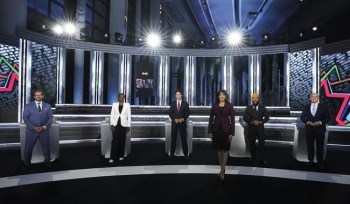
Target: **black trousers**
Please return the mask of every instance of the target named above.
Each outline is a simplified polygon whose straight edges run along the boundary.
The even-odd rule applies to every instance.
[[[324,147],[325,133],[320,127],[314,126],[316,127],[306,127],[306,137],[307,145],[308,159],[309,161],[313,161],[314,157],[314,151],[315,153],[314,145],[316,140],[317,163],[322,163],[323,161]]]
[[[186,123],[172,123],[171,138],[171,153],[170,151],[171,156],[174,156],[176,147],[177,134],[179,130],[180,132],[181,137],[183,152],[183,153],[186,157],[188,154],[187,136],[186,125]]]
[[[124,156],[125,149],[126,135],[126,130],[127,128],[122,126],[119,124],[116,125],[115,130],[113,133],[113,137],[111,147],[111,153],[110,157],[111,159],[116,160],[119,158],[123,158]]]
[[[254,126],[250,125],[248,130],[250,147],[251,157],[253,161],[258,161],[257,154],[260,162],[265,160],[264,152],[265,144],[265,133],[264,126],[260,125],[258,126]],[[256,151],[256,138],[258,141],[258,148]]]

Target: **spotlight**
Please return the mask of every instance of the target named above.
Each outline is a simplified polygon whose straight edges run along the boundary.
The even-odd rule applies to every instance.
[[[76,32],[76,28],[74,24],[72,23],[68,23],[64,24],[64,29],[65,33],[68,33],[66,34],[71,35],[75,33]]]
[[[218,37],[212,37],[210,40],[210,44],[212,48],[217,48],[218,46]]]
[[[113,35],[115,35],[115,42],[117,45],[121,45],[123,42],[123,37],[122,33],[118,32],[117,32]]]
[[[242,33],[238,32],[233,32],[230,34],[229,35],[227,40],[229,45],[237,45],[242,43],[242,38],[243,40]]]
[[[161,44],[161,39],[159,35],[155,34],[152,34],[148,35],[148,36],[146,40],[148,46],[152,47],[156,48],[154,47],[159,47]]]
[[[265,44],[269,43],[271,40],[271,34],[270,33],[266,33],[262,35],[262,43]]]
[[[182,43],[182,38],[180,34],[175,34],[173,37],[173,43],[178,44]]]
[[[202,39],[199,41],[199,47],[201,48],[205,48],[206,46],[206,41]]]
[[[58,24],[54,26],[52,30],[53,30],[54,33],[59,35],[63,33],[64,31],[63,27],[60,25]]]

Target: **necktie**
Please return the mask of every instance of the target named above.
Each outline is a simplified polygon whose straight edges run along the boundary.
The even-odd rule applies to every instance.
[[[38,105],[38,111],[41,112],[42,108],[41,110],[41,106],[39,102]]]
[[[312,115],[315,116],[316,110],[316,105],[313,104],[311,110]]]
[[[180,108],[181,106],[179,100],[177,106],[178,112],[180,112]]]

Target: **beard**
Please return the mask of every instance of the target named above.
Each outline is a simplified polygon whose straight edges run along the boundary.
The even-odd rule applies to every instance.
[[[253,105],[255,106],[259,105],[259,101],[253,101]]]

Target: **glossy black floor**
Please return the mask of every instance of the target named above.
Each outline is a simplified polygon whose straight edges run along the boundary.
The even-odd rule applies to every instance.
[[[0,189],[0,203],[23,203],[27,202],[40,203],[166,203],[259,203],[263,202],[278,203],[350,203],[350,186],[348,185],[267,177],[236,175],[227,175],[224,183],[218,182],[217,177],[211,174],[153,174],[151,175],[123,176],[114,176],[61,181],[20,186]],[[101,155],[99,142],[88,142],[90,143],[66,144],[60,146],[60,157],[49,169],[40,164],[33,165],[31,169],[25,171],[21,170],[20,152],[19,147],[8,147],[0,148],[0,177],[4,177],[42,172],[92,168],[112,167]],[[186,161],[181,158],[169,159],[164,152],[164,141],[140,141],[132,142],[132,154],[123,161],[115,165],[120,166],[171,165],[181,164],[186,165],[218,165],[216,153],[211,147],[210,142],[204,141],[194,141],[193,151],[190,160]],[[320,171],[319,169],[310,167],[301,162],[295,161],[292,156],[292,146],[278,144],[269,142],[266,146],[267,164],[266,168],[284,169],[308,171]],[[326,168],[323,172],[350,175],[350,147],[340,147],[328,146]],[[245,158],[229,158],[228,166],[251,166],[249,159]]]

